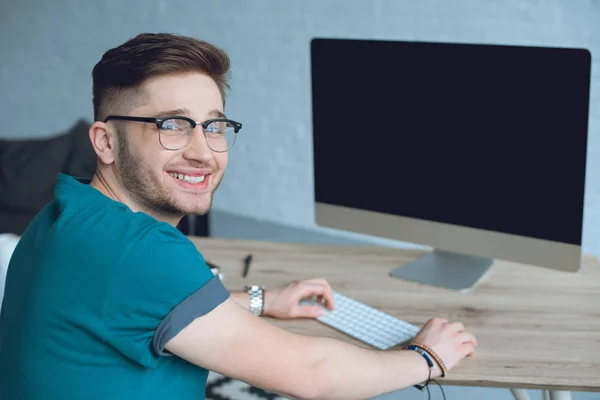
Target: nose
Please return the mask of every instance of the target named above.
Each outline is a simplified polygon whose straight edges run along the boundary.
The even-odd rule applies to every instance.
[[[188,160],[192,160],[197,161],[204,163],[210,162],[213,158],[213,153],[208,145],[201,125],[197,125],[192,133],[191,132],[192,137],[189,144],[184,148],[183,157]]]

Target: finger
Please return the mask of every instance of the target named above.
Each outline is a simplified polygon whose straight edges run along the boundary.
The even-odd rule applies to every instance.
[[[293,288],[293,297],[306,298],[315,301],[317,301],[327,289],[324,285],[309,283],[305,281],[299,284]]]
[[[432,318],[428,321],[429,324],[434,325],[440,326],[446,323],[448,323],[448,321],[449,320],[436,317]]]
[[[459,338],[461,342],[461,343],[470,344],[476,347],[478,346],[478,343],[475,337],[472,333],[468,332],[461,332]]]
[[[327,288],[332,292],[333,292],[333,290],[331,286],[327,280],[320,278],[314,278],[305,281],[303,282],[314,284],[324,285]]]
[[[323,294],[322,295],[325,301],[325,306],[331,310],[334,310],[335,308],[333,293],[333,292],[330,287],[327,287]]]
[[[305,297],[316,296],[320,296],[325,299],[327,308],[333,310],[334,306],[333,293],[330,287],[322,284],[316,283],[310,283],[307,281],[303,281],[298,287],[300,291],[300,295],[303,299]]]
[[[464,357],[468,357],[472,356],[475,352],[476,350],[476,346],[475,346],[471,343],[464,343],[463,345],[463,349],[462,356]]]
[[[323,284],[331,288],[331,286],[327,280],[323,278],[313,278],[306,281],[306,282]]]
[[[463,324],[459,322],[454,322],[456,323],[448,323],[445,328],[452,332],[462,332],[466,329],[465,328]]]

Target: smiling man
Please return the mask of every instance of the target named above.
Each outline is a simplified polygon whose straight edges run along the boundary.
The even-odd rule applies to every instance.
[[[278,318],[315,317],[324,311],[320,306],[299,306],[301,298],[319,296],[330,309],[334,307],[330,285],[323,279],[300,281],[266,292],[256,285],[240,293],[229,293],[213,274],[194,245],[174,227],[185,214],[206,214],[227,167],[228,155],[243,125],[223,113],[230,61],[226,53],[211,44],[182,36],[163,34],[142,34],[105,53],[92,72],[95,121],[88,132],[97,156],[97,170],[90,183],[61,174],[56,188],[55,199],[40,212],[23,235],[10,261],[0,322],[0,399],[203,399],[208,369],[248,382],[265,389],[298,398],[362,399],[412,385],[443,373],[440,365],[428,364],[427,356],[411,350],[371,351],[330,339],[305,337],[282,330],[256,316],[265,315]],[[431,358],[436,353],[449,369],[475,349],[476,339],[460,324],[432,318],[419,333],[417,340],[430,348]]]

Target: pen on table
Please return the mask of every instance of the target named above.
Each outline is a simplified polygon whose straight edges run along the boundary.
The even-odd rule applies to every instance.
[[[252,260],[252,254],[248,254],[244,261],[245,264],[243,274],[244,279],[247,275],[249,270],[250,264]]]

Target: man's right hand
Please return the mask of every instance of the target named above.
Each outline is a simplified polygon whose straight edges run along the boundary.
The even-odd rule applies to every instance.
[[[412,341],[417,344],[422,344],[427,346],[439,356],[449,372],[458,362],[464,358],[473,354],[477,347],[477,341],[475,337],[472,333],[466,331],[464,325],[459,322],[450,323],[447,319],[433,318],[426,323]],[[436,365],[432,373],[432,378],[441,376],[441,369],[434,359],[430,360]]]

